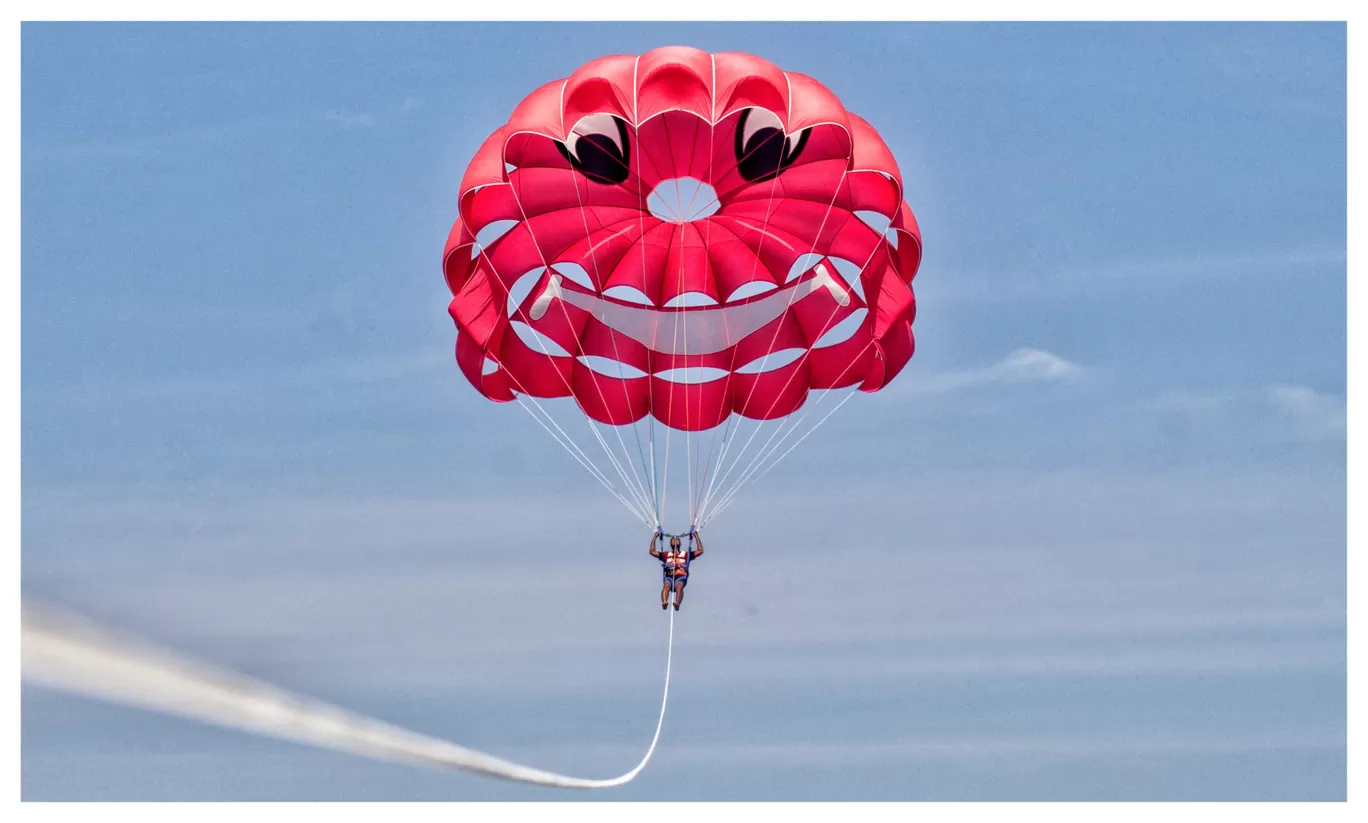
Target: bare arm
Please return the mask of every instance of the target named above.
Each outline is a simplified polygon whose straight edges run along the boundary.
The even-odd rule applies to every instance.
[[[701,539],[701,535],[695,532],[694,537],[694,541],[697,549],[691,554],[691,558],[696,558],[702,555],[704,551],[703,543]]]
[[[649,552],[652,557],[659,559],[661,559],[661,553],[656,548],[658,535],[653,534],[650,540],[649,547]]]

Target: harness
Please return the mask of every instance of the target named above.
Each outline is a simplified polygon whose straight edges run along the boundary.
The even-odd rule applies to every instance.
[[[663,543],[669,537],[689,537],[689,546],[686,550],[682,544],[677,551],[667,545],[663,548],[661,562],[667,576],[673,580],[687,578],[694,546],[694,540],[693,535],[663,535],[661,539]]]

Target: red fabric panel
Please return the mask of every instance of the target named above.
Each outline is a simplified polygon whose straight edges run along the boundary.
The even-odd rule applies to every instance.
[[[631,55],[615,55],[591,61],[578,69],[568,78],[564,90],[565,123],[572,128],[585,115],[600,113],[612,113],[628,121],[636,121],[633,106],[634,95],[632,86],[637,58]]]
[[[690,47],[665,47],[653,50],[641,56],[637,65],[637,122],[644,123],[661,112],[678,109],[690,112],[698,119],[708,120],[711,116],[712,90],[712,57],[707,53]]]
[[[788,81],[783,71],[767,60],[746,53],[720,53],[714,56],[716,73],[716,102],[713,120],[717,122],[745,108],[760,107],[775,113],[786,126],[789,94]]]

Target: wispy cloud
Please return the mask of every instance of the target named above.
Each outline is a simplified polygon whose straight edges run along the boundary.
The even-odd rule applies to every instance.
[[[1107,279],[1127,279],[1138,276],[1154,277],[1159,276],[1182,278],[1205,276],[1291,273],[1306,267],[1325,266],[1346,263],[1346,250],[1342,247],[1318,247],[1290,249],[1272,249],[1253,252],[1218,253],[1176,256],[1144,261],[1109,263],[1091,269],[1091,276]],[[1064,276],[1087,277],[1089,273],[1080,269],[1070,271]]]
[[[1078,379],[1087,372],[1083,367],[1048,351],[1030,348],[1021,348],[1012,352],[996,363],[985,367],[927,375],[909,383],[909,391],[938,394],[980,387],[1065,382]]]
[[[164,157],[167,151],[180,148],[211,146],[255,138],[321,121],[342,129],[371,129],[381,125],[388,118],[410,114],[423,108],[425,104],[421,98],[410,96],[387,111],[380,113],[353,108],[334,108],[322,112],[312,111],[252,116],[229,121],[122,139],[71,143],[45,143],[29,139],[24,144],[25,160],[87,161],[94,159],[155,159]]]
[[[26,160],[86,161],[108,159],[157,159],[165,157],[166,152],[180,148],[214,146],[259,137],[277,130],[295,127],[300,120],[296,115],[262,115],[159,133],[145,134],[125,139],[92,141],[79,143],[46,143],[39,141],[26,141],[24,151]]]
[[[1176,415],[1195,423],[1255,426],[1269,435],[1276,435],[1280,430],[1283,437],[1321,439],[1344,436],[1347,424],[1346,404],[1342,396],[1318,391],[1302,385],[1276,384],[1267,386],[1217,390],[1175,390],[1167,392],[1146,404],[1147,410],[1162,415]]]
[[[329,110],[323,114],[324,119],[345,128],[373,128],[376,124],[376,117],[370,113],[350,110]]]
[[[352,108],[337,108],[326,111],[322,116],[325,121],[345,129],[361,128],[366,129],[376,128],[386,122],[421,109],[425,104],[421,98],[409,96],[397,105],[382,112],[370,111]]]
[[[294,367],[267,368],[158,378],[75,382],[24,387],[25,391],[43,401],[76,408],[106,405],[111,402],[185,403],[216,402],[231,398],[241,401],[274,397],[284,390],[301,390],[340,385],[389,383],[435,375],[454,368],[453,355],[444,349],[424,348],[409,351],[298,365]]]
[[[898,504],[900,514],[849,525],[840,509],[783,523],[783,511],[820,511],[831,489],[754,505],[751,516],[722,528],[699,572],[687,645],[721,662],[743,654],[769,673],[816,678],[802,649],[854,655],[866,675],[905,678],[921,673],[1259,669],[1329,665],[1342,653],[1343,596],[1326,585],[1342,572],[1334,556],[1315,549],[1328,539],[1301,525],[1324,507],[1325,484],[1245,477],[1198,482],[1167,474],[1124,480],[1097,474],[1067,478],[1010,473],[997,478],[979,474],[906,480],[893,496],[879,482],[858,483],[850,496],[879,511]],[[517,499],[491,494],[370,499],[249,491],[203,499],[29,495],[26,501],[25,585],[76,607],[159,632],[158,639],[232,653],[263,645],[308,666],[370,662],[384,672],[349,675],[391,686],[416,686],[463,658],[472,684],[500,668],[515,682],[555,654],[567,683],[597,680],[574,672],[574,654],[649,655],[661,644],[660,624],[642,621],[658,591],[658,573],[637,532],[624,532],[608,503],[551,494],[534,483]],[[566,535],[582,548],[551,577],[539,572]],[[575,629],[568,635],[546,633],[547,610],[568,595],[575,606],[556,618]],[[839,558],[803,542],[840,536]],[[1324,638],[1314,649],[1296,646],[1307,632]],[[1208,533],[1219,533],[1239,550],[1210,545]],[[1295,557],[1285,556],[1289,533],[1301,540]],[[784,598],[802,590],[800,616]],[[804,587],[813,570],[821,570],[822,586]],[[777,569],[780,557],[802,563]]]
[[[934,286],[937,300],[1010,301],[1043,294],[1154,285],[1156,280],[1189,281],[1229,278],[1298,276],[1324,269],[1340,272],[1348,259],[1344,246],[1317,246],[1235,251],[1213,250],[1205,253],[1167,256],[1146,259],[1102,261],[1087,265],[1066,265],[1056,270],[1017,274],[962,272]]]
[[[1347,424],[1347,412],[1344,398],[1319,392],[1304,386],[1290,385],[1275,385],[1266,389],[1266,398],[1276,409],[1302,426],[1306,433],[1314,435],[1335,435],[1345,433]]]
[[[1274,741],[1254,735],[1218,738],[1196,734],[1135,736],[1131,734],[1084,732],[1074,736],[1049,739],[966,736],[952,739],[934,738],[858,743],[835,742],[821,743],[785,742],[781,744],[728,742],[724,745],[676,745],[670,750],[673,758],[714,765],[720,760],[747,763],[758,761],[786,764],[820,762],[886,762],[891,759],[929,759],[937,762],[949,758],[988,760],[1024,755],[1033,758],[1067,758],[1123,754],[1243,753],[1292,750],[1329,751],[1342,746],[1342,740],[1331,734],[1304,733],[1296,737]],[[589,748],[624,759],[634,750],[627,744],[578,744],[574,747],[539,747],[537,752],[548,754],[559,749],[578,754]]]

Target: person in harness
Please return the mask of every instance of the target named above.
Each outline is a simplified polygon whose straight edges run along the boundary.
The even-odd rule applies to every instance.
[[[674,607],[678,611],[682,602],[685,587],[688,580],[688,572],[691,561],[702,555],[704,549],[701,537],[692,525],[684,536],[690,539],[690,549],[686,551],[682,548],[681,535],[667,535],[658,527],[650,542],[650,554],[661,561],[663,572],[663,585],[661,591],[661,609],[667,609],[669,604],[669,593],[672,587],[675,594]],[[666,537],[670,538],[668,548],[664,545]],[[658,551],[657,540],[661,545]]]

